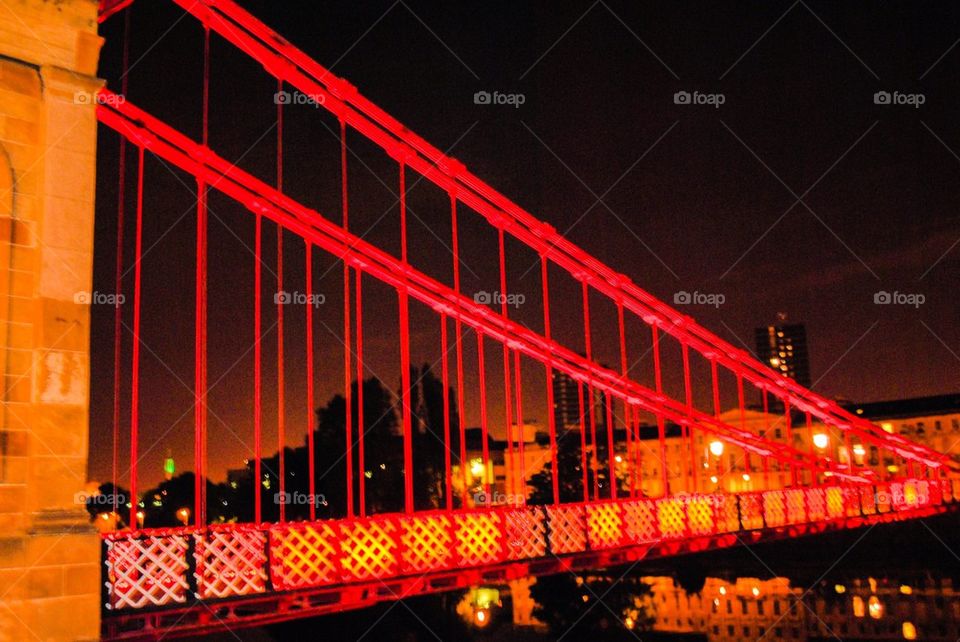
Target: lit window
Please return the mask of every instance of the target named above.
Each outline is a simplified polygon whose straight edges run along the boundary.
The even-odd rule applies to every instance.
[[[908,621],[904,621],[902,625],[902,630],[903,638],[907,640],[915,640],[917,636],[916,628],[914,624]]]

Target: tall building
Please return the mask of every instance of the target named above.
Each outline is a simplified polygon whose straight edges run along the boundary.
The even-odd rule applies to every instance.
[[[577,381],[565,373],[555,370],[552,374],[552,381],[555,425],[558,431],[569,430],[579,430],[581,414],[583,414],[585,423],[589,429],[589,408],[581,412],[579,386]],[[605,396],[600,390],[594,390],[593,412],[598,430],[606,430],[606,403]],[[584,403],[589,404],[586,387],[584,387]]]
[[[807,388],[811,385],[810,371],[805,326],[801,324],[786,324],[786,315],[780,314],[777,323],[755,329],[756,352],[759,360],[784,376],[793,379]]]

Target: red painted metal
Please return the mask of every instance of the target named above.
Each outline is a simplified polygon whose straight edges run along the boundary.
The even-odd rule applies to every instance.
[[[779,375],[643,291],[522,210],[443,153],[421,139],[229,0],[172,0],[201,21],[204,27],[203,124],[200,144],[104,89],[97,118],[139,148],[131,424],[131,495],[137,497],[140,278],[145,150],[193,176],[197,182],[195,377],[196,520],[192,528],[137,530],[136,501],[131,502],[131,530],[106,535],[107,608],[124,614],[107,619],[108,638],[209,631],[215,625],[186,606],[188,590],[225,613],[224,623],[247,625],[322,613],[321,599],[342,608],[488,580],[622,563],[650,555],[666,555],[730,546],[746,531],[754,539],[792,536],[941,512],[957,493],[950,480],[927,480],[929,469],[942,469],[950,460],[924,447],[886,432]],[[312,501],[308,521],[287,525],[282,501],[279,524],[263,524],[261,502],[261,265],[263,216],[277,225],[277,294],[283,291],[283,234],[296,234],[306,245],[307,434],[311,496],[315,495],[313,424],[313,249],[343,260],[346,518],[318,522]],[[209,189],[219,190],[255,216],[255,523],[210,526],[205,513],[207,426],[207,199]],[[339,225],[283,194],[283,107],[279,100],[275,188],[222,159],[208,145],[210,34],[215,32],[263,65],[282,91],[285,86],[322,98],[316,102],[339,118],[342,220]],[[463,339],[465,327],[477,335],[483,490],[491,498],[485,350],[488,340],[502,345],[508,471],[515,467],[513,440],[518,439],[520,479],[525,485],[521,354],[545,367],[553,497],[550,505],[470,506],[465,433]],[[362,278],[366,275],[396,290],[398,298],[404,476],[404,512],[366,515],[364,463]],[[415,511],[414,470],[409,298],[438,313],[441,324],[444,442],[444,510]],[[386,151],[399,165],[400,259],[351,232],[348,221],[347,127]],[[408,261],[407,170],[448,192],[451,204],[453,288],[428,276]],[[769,485],[769,460],[790,468],[792,487],[736,495],[699,493],[696,433],[744,451],[747,472],[754,454],[763,460],[764,484]],[[479,213],[498,233],[500,310],[465,297],[461,289],[458,202]],[[538,333],[508,317],[505,247],[507,233],[540,256],[544,332]],[[560,502],[560,470],[553,376],[572,377],[578,389],[583,502]],[[581,283],[585,356],[552,337],[549,274],[552,265]],[[591,288],[616,304],[620,355],[619,373],[594,361],[589,300]],[[627,313],[651,328],[655,383],[652,389],[629,378],[626,341]],[[760,389],[766,416],[769,395],[783,403],[787,443],[771,439],[768,417],[761,436],[746,429],[744,381]],[[874,471],[854,472],[851,436],[878,449],[904,459],[909,475],[879,486]],[[639,413],[652,413],[657,419],[662,498],[644,498]],[[460,508],[453,503],[448,316],[454,318],[460,466],[463,477]],[[690,459],[692,493],[679,494],[669,486],[666,422],[681,426],[680,460]],[[664,335],[677,339],[682,349],[684,399],[675,399],[664,392],[660,342]],[[285,491],[284,430],[284,300],[277,296],[279,492]],[[623,404],[628,463],[633,461],[629,497],[617,498],[614,404]],[[690,348],[710,362],[713,407],[710,414],[693,407]],[[812,440],[812,417],[843,433],[848,462],[816,452]],[[720,420],[720,367],[737,378],[739,427]],[[599,499],[597,400],[605,413],[609,499]],[[810,448],[794,448],[791,411],[805,412]],[[103,1],[102,20],[128,3]],[[809,484],[800,487],[799,469],[810,470]],[[350,269],[356,271],[355,299],[351,301]],[[299,596],[298,609],[289,609],[289,595]],[[511,431],[514,397],[518,432]],[[163,620],[155,612],[179,616]]]

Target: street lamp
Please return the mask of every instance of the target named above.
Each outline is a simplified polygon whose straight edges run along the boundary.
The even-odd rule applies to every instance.
[[[724,443],[718,440],[710,441],[709,447],[710,453],[717,457],[722,456],[724,451]]]

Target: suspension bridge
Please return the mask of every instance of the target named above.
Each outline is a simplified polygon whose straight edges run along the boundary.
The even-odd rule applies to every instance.
[[[125,85],[100,89],[95,112],[103,134],[116,135],[133,153],[135,179],[125,184],[127,155],[122,152],[117,220],[135,221],[134,255],[123,257],[118,239],[116,294],[132,286],[132,353],[120,350],[121,318],[117,310],[114,382],[118,397],[128,395],[129,417],[115,407],[113,445],[114,489],[127,465],[132,499],[142,488],[137,464],[141,457],[140,424],[146,405],[163,402],[140,389],[141,275],[147,162],[162,162],[193,178],[196,186],[193,286],[193,432],[195,473],[194,514],[182,527],[142,528],[132,500],[126,528],[103,534],[103,636],[107,639],[158,639],[289,620],[421,594],[544,574],[619,565],[649,557],[667,556],[937,514],[951,509],[960,493],[956,464],[949,457],[883,429],[781,375],[611,269],[483,181],[460,162],[424,140],[232,0],[170,0],[203,27],[200,137],[191,138],[125,97]],[[313,296],[314,256],[322,255],[343,264],[342,390],[347,406],[361,408],[365,367],[362,284],[376,283],[392,292],[399,314],[389,338],[398,347],[400,384],[398,411],[403,448],[403,508],[394,513],[368,511],[364,416],[346,411],[342,516],[320,519],[312,502],[306,519],[265,520],[262,491],[264,362],[260,338],[271,301],[263,301],[263,264],[276,260],[279,292],[283,290],[284,235],[305,251],[305,296]],[[253,373],[253,519],[248,523],[213,523],[207,514],[209,307],[208,198],[215,191],[245,209],[256,236],[252,259]],[[339,123],[339,166],[323,168],[340,174],[340,212],[322,212],[285,194],[283,180],[283,101],[277,102],[276,176],[259,177],[223,157],[209,140],[210,42],[214,37],[252,59],[283,90],[305,94]],[[413,445],[417,426],[411,377],[411,307],[425,308],[439,336],[443,405],[442,493],[435,507],[417,506],[413,472],[422,463]],[[377,244],[350,225],[351,173],[348,137],[377,147],[396,167],[398,252]],[[519,498],[500,506],[472,502],[464,416],[468,399],[479,407],[481,469],[490,468],[488,400],[497,385],[507,450],[509,486],[522,489]],[[421,180],[440,190],[448,202],[453,270],[443,278],[408,253],[407,192]],[[306,490],[314,497],[317,477],[313,423],[317,369],[312,305],[303,306],[304,342],[296,347],[284,342],[284,308],[278,303],[277,377],[279,381],[279,494],[288,490],[285,463],[284,363],[291,350],[302,351],[306,388],[301,407],[309,470]],[[497,236],[499,278],[484,284],[499,300],[484,302],[464,290],[461,277],[464,217],[473,217]],[[549,502],[529,502],[523,436],[511,431],[532,404],[546,408]],[[519,244],[538,258],[540,325],[522,323],[508,305],[507,244]],[[579,395],[579,425],[556,426],[553,380],[560,375],[574,382]],[[611,309],[618,366],[610,367],[598,356],[595,308]],[[653,360],[649,382],[636,375],[629,347],[639,327]],[[127,21],[137,2],[102,0],[99,20]],[[576,343],[551,332],[560,317],[576,314],[584,330]],[[566,469],[558,456],[564,438],[578,441],[579,464]],[[645,489],[641,471],[653,460],[660,480],[655,493]],[[277,227],[277,256],[264,253],[264,227]],[[762,423],[747,422],[748,396],[761,398]],[[757,482],[751,489],[732,489],[722,480],[740,474]],[[668,459],[668,428],[679,427],[679,457]],[[560,298],[554,277],[574,282],[578,296]],[[524,376],[541,378],[543,399],[531,400]],[[703,446],[717,458],[735,453],[742,465],[726,472]],[[740,415],[721,412],[721,395],[735,395]],[[656,428],[656,440],[640,438],[647,417]],[[126,189],[135,192],[134,210],[124,212]],[[466,343],[475,341],[474,364],[465,359]],[[561,489],[573,481],[579,495],[571,500]],[[490,497],[491,481],[483,475],[478,485]]]

